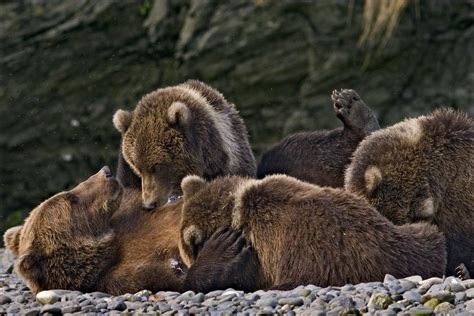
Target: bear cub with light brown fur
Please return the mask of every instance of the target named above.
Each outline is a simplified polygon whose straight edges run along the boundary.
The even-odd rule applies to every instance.
[[[373,133],[363,141],[355,152],[353,160],[346,173],[345,184],[346,189],[365,198],[383,215],[396,224],[423,222],[434,223],[446,235],[448,252],[448,274],[453,274],[460,263],[464,263],[470,272],[474,272],[474,121],[465,114],[452,110],[438,110],[428,115],[412,118]]]
[[[340,285],[382,280],[387,272],[399,278],[420,274],[424,278],[443,275],[446,261],[445,239],[435,226],[427,224],[411,224],[396,226],[363,199],[343,190],[317,186],[283,175],[273,175],[260,180],[237,177],[222,177],[209,182],[197,176],[188,176],[182,180],[183,199],[180,252],[185,263],[190,266],[197,257],[204,242],[220,226],[227,225],[241,231],[256,251],[261,270],[259,277],[252,280],[254,287],[290,289],[303,284],[314,284],[320,286]]]
[[[333,106],[337,117],[342,121],[343,127],[328,131],[303,132],[291,135],[275,145],[263,154],[257,169],[257,177],[262,178],[271,174],[286,174],[307,182],[322,186],[343,187],[344,183],[344,171],[349,164],[353,153],[361,141],[372,132],[379,129],[379,125],[374,113],[359,96],[356,91],[349,89],[343,89],[339,91],[335,90],[332,95]]]
[[[131,168],[141,179],[143,207],[150,210],[165,203],[170,195],[180,195],[180,182],[187,174],[196,174],[208,179],[223,175],[256,176],[256,163],[248,141],[247,130],[234,105],[228,102],[221,93],[202,82],[191,80],[179,85],[160,89],[144,96],[133,111],[118,110],[115,114],[113,120],[115,126],[122,135],[122,156]],[[135,182],[123,180],[124,182]]]
[[[108,168],[104,167],[101,171],[71,190],[59,193],[44,202],[34,209],[25,221],[24,225],[11,228],[4,234],[5,245],[16,256],[15,269],[25,280],[33,292],[50,289],[78,290],[83,292],[100,291],[116,295],[135,292],[145,289],[155,292],[161,290],[181,291],[191,289],[195,291],[207,291],[239,286],[239,280],[233,279],[234,271],[245,270],[253,260],[254,254],[237,231],[220,231],[213,235],[203,248],[202,255],[188,271],[181,261],[178,248],[181,201],[166,204],[157,212],[144,212],[141,207],[141,193],[137,190],[123,190],[112,176]]]

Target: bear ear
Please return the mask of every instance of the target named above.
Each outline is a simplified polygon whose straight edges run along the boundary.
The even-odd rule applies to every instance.
[[[119,109],[115,113],[113,117],[113,123],[115,127],[120,133],[124,134],[128,129],[131,123],[133,116],[133,111],[127,111]]]
[[[36,293],[42,289],[40,284],[44,276],[41,267],[43,263],[45,258],[33,256],[29,251],[23,255],[19,257],[15,265],[16,270],[20,273],[27,282],[32,291]]]
[[[203,178],[196,175],[189,175],[191,176],[187,176],[182,180],[181,184],[181,188],[185,199],[186,198],[192,196],[199,191],[205,186],[206,182]]]
[[[16,226],[11,228],[10,228],[5,232],[3,237],[4,239],[4,243],[8,250],[10,250],[14,256],[18,256],[19,252],[19,247],[20,235],[22,227],[23,226]]]
[[[374,166],[371,166],[366,169],[364,176],[366,188],[368,193],[372,193],[377,186],[379,185],[382,180],[382,175],[381,171],[378,167]]]
[[[171,105],[168,109],[168,123],[171,125],[179,125],[184,126],[188,124],[191,118],[191,113],[189,107],[185,104],[181,102],[175,102],[171,104]]]

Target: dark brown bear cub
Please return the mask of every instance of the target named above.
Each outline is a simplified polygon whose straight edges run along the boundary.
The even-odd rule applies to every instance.
[[[228,225],[241,231],[256,251],[261,270],[260,276],[252,280],[254,286],[261,288],[277,287],[281,289],[289,289],[304,284],[326,286],[382,280],[387,272],[399,278],[417,274],[425,278],[442,275],[445,269],[446,260],[445,239],[435,226],[427,224],[411,224],[396,226],[378,212],[363,199],[341,189],[325,188],[314,185],[283,175],[273,175],[260,180],[237,177],[224,177],[208,182],[198,176],[187,176],[182,182],[183,198],[184,202],[182,212],[180,252],[185,264],[191,265],[203,244],[219,226]]]
[[[448,274],[453,274],[459,264],[464,263],[470,272],[474,271],[474,122],[465,114],[451,110],[438,110],[428,115],[410,119],[373,133],[362,142],[354,154],[353,161],[347,170],[345,188],[350,191],[366,198],[382,214],[396,224],[423,222],[434,223],[446,235],[448,250]]]
[[[298,133],[288,137],[264,153],[257,170],[257,177],[261,178],[271,174],[286,174],[308,182],[322,186],[342,187],[344,183],[344,171],[349,163],[352,154],[361,140],[375,130],[379,129],[379,125],[374,114],[354,90],[344,89],[340,91],[334,91],[332,95],[333,105],[337,116],[343,123],[345,127],[327,131],[322,131]]]
[[[177,291],[191,289],[195,291],[206,291],[238,286],[233,278],[235,270],[244,270],[252,262],[254,254],[239,233],[231,230],[216,232],[203,247],[202,253],[194,265],[187,271],[181,261],[178,248],[181,202],[167,203],[157,212],[144,212],[141,207],[141,193],[137,190],[123,190],[112,177],[107,167],[71,190],[59,193],[42,203],[31,212],[24,225],[9,229],[4,236],[7,247],[18,257],[15,263],[15,269],[26,281],[33,292],[50,289],[60,289],[77,290],[84,292],[101,291],[116,295],[135,292],[145,289],[153,291],[166,290]]]
[[[209,179],[222,175],[230,175],[255,176],[256,170],[255,160],[249,144],[246,128],[234,105],[228,102],[221,93],[201,82],[192,80],[176,86],[159,89],[143,97],[132,112],[119,110],[115,113],[113,121],[115,126],[122,134],[122,153],[125,160],[132,169],[141,179],[142,196],[144,208],[151,209],[165,203],[170,195],[179,195],[181,179],[189,174],[197,174]],[[135,186],[132,178],[131,186]]]

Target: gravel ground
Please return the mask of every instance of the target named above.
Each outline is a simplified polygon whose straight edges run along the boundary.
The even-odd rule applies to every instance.
[[[225,291],[216,291],[205,294],[189,291],[184,293],[170,292],[159,292],[154,294],[148,291],[114,297],[101,292],[87,293],[59,290],[41,292],[35,297],[16,274],[7,272],[11,266],[11,258],[0,248],[0,315],[8,314],[35,315],[40,313],[60,315],[72,313],[76,314],[99,315],[115,314],[126,315],[188,315],[192,314],[213,315],[239,314],[244,315],[271,315],[275,314],[302,315],[350,315],[354,314],[397,315],[424,315],[439,314],[474,315],[474,279],[462,281],[453,277],[422,280],[421,277],[415,276],[405,279],[397,279],[387,274],[384,281],[324,288],[311,285],[299,287],[291,291],[257,291],[253,293],[246,293],[229,289]]]

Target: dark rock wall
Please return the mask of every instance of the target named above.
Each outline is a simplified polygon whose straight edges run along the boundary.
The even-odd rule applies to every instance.
[[[134,1],[38,0],[20,1],[0,1],[0,230],[15,223],[43,199],[84,179],[105,164],[114,165],[119,136],[112,127],[111,118],[117,107],[132,109],[142,95],[159,87],[175,84],[189,78],[197,78],[215,86],[237,105],[248,126],[251,142],[257,155],[272,143],[295,131],[331,128],[338,125],[330,104],[330,93],[334,88],[348,87],[356,89],[378,114],[382,127],[394,123],[406,116],[424,113],[442,105],[450,105],[474,114],[474,1],[411,1],[401,15],[399,24],[387,45],[358,45],[362,30],[363,3],[359,1],[226,1],[178,0]]]

